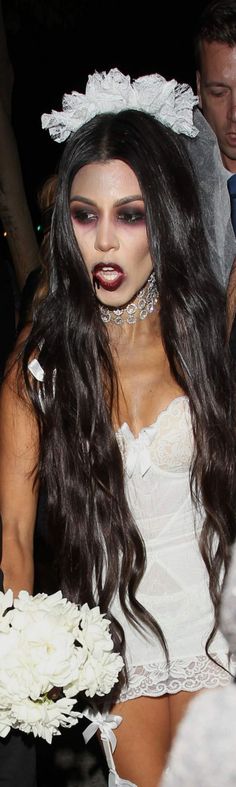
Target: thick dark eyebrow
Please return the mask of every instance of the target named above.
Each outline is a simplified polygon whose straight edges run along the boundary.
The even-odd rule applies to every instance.
[[[115,203],[114,206],[117,207],[136,201],[142,201],[143,203],[143,198],[139,193],[138,195],[134,195],[127,197],[125,197]],[[76,195],[70,199],[70,202],[78,201],[84,203],[82,204],[91,205],[97,208],[96,202],[90,199],[87,199],[79,195]]]

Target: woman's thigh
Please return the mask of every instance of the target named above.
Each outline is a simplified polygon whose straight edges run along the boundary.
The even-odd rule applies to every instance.
[[[120,777],[131,781],[139,787],[156,787],[163,772],[170,746],[171,736],[168,695],[156,698],[148,697],[142,697],[117,704],[113,708],[111,712],[122,716],[122,722],[116,730],[117,745],[113,755],[117,771]]]
[[[193,692],[181,691],[176,694],[169,695],[169,709],[170,723],[170,727],[171,741],[174,737],[176,732],[177,727],[179,723],[183,717],[188,706],[191,701],[200,691]]]

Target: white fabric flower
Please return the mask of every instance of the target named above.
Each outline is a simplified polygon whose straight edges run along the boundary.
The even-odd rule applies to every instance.
[[[134,89],[138,96],[140,107],[145,111],[150,113],[165,125],[170,127],[177,133],[183,133],[189,136],[196,136],[199,131],[193,126],[192,115],[193,106],[198,103],[198,97],[194,96],[191,87],[186,84],[178,84],[175,79],[168,81],[161,75],[156,74],[138,78],[134,83]]]
[[[43,113],[41,120],[43,129],[47,129],[54,140],[58,142],[64,142],[72,133],[76,131],[86,122],[92,119],[95,115],[110,112],[116,113],[124,109],[138,109],[150,113],[163,124],[170,127],[178,134],[182,133],[193,138],[199,132],[194,125],[192,111],[198,100],[189,85],[177,83],[174,79],[167,81],[162,75],[154,74],[141,77],[131,82],[130,76],[122,74],[116,67],[108,72],[95,73],[89,76],[84,95],[75,91],[70,94],[65,94],[62,101],[62,111],[52,110],[51,114]]]

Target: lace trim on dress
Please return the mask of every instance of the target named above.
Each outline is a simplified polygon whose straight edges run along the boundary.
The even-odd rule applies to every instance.
[[[222,654],[222,667],[210,660],[206,655],[196,656],[189,662],[182,660],[173,660],[167,666],[166,662],[134,666],[128,673],[128,687],[123,688],[118,701],[124,701],[142,696],[148,696],[157,697],[166,694],[174,694],[180,691],[195,691],[205,688],[214,688],[228,684],[232,678],[232,674],[224,670],[223,666],[229,670],[229,661],[226,654]],[[219,661],[220,657],[215,654],[210,654]]]

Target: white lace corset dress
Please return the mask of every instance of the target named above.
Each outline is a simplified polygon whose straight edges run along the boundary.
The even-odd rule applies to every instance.
[[[169,649],[169,664],[167,665],[163,648],[154,634],[134,628],[124,617],[117,598],[112,603],[112,612],[124,628],[127,643],[128,687],[122,690],[121,701],[143,695],[156,696],[181,690],[195,691],[200,688],[221,685],[229,681],[229,676],[221,667],[214,664],[205,653],[205,643],[213,627],[214,615],[208,587],[208,574],[199,550],[198,539],[203,520],[204,511],[196,510],[191,499],[189,476],[193,445],[190,411],[187,397],[181,396],[172,401],[151,426],[142,429],[136,439],[125,422],[118,432],[117,437],[124,461],[127,496],[130,508],[146,546],[147,566],[136,597],[158,622],[164,634]],[[210,651],[228,668],[228,651],[227,644],[220,632],[216,633]]]

